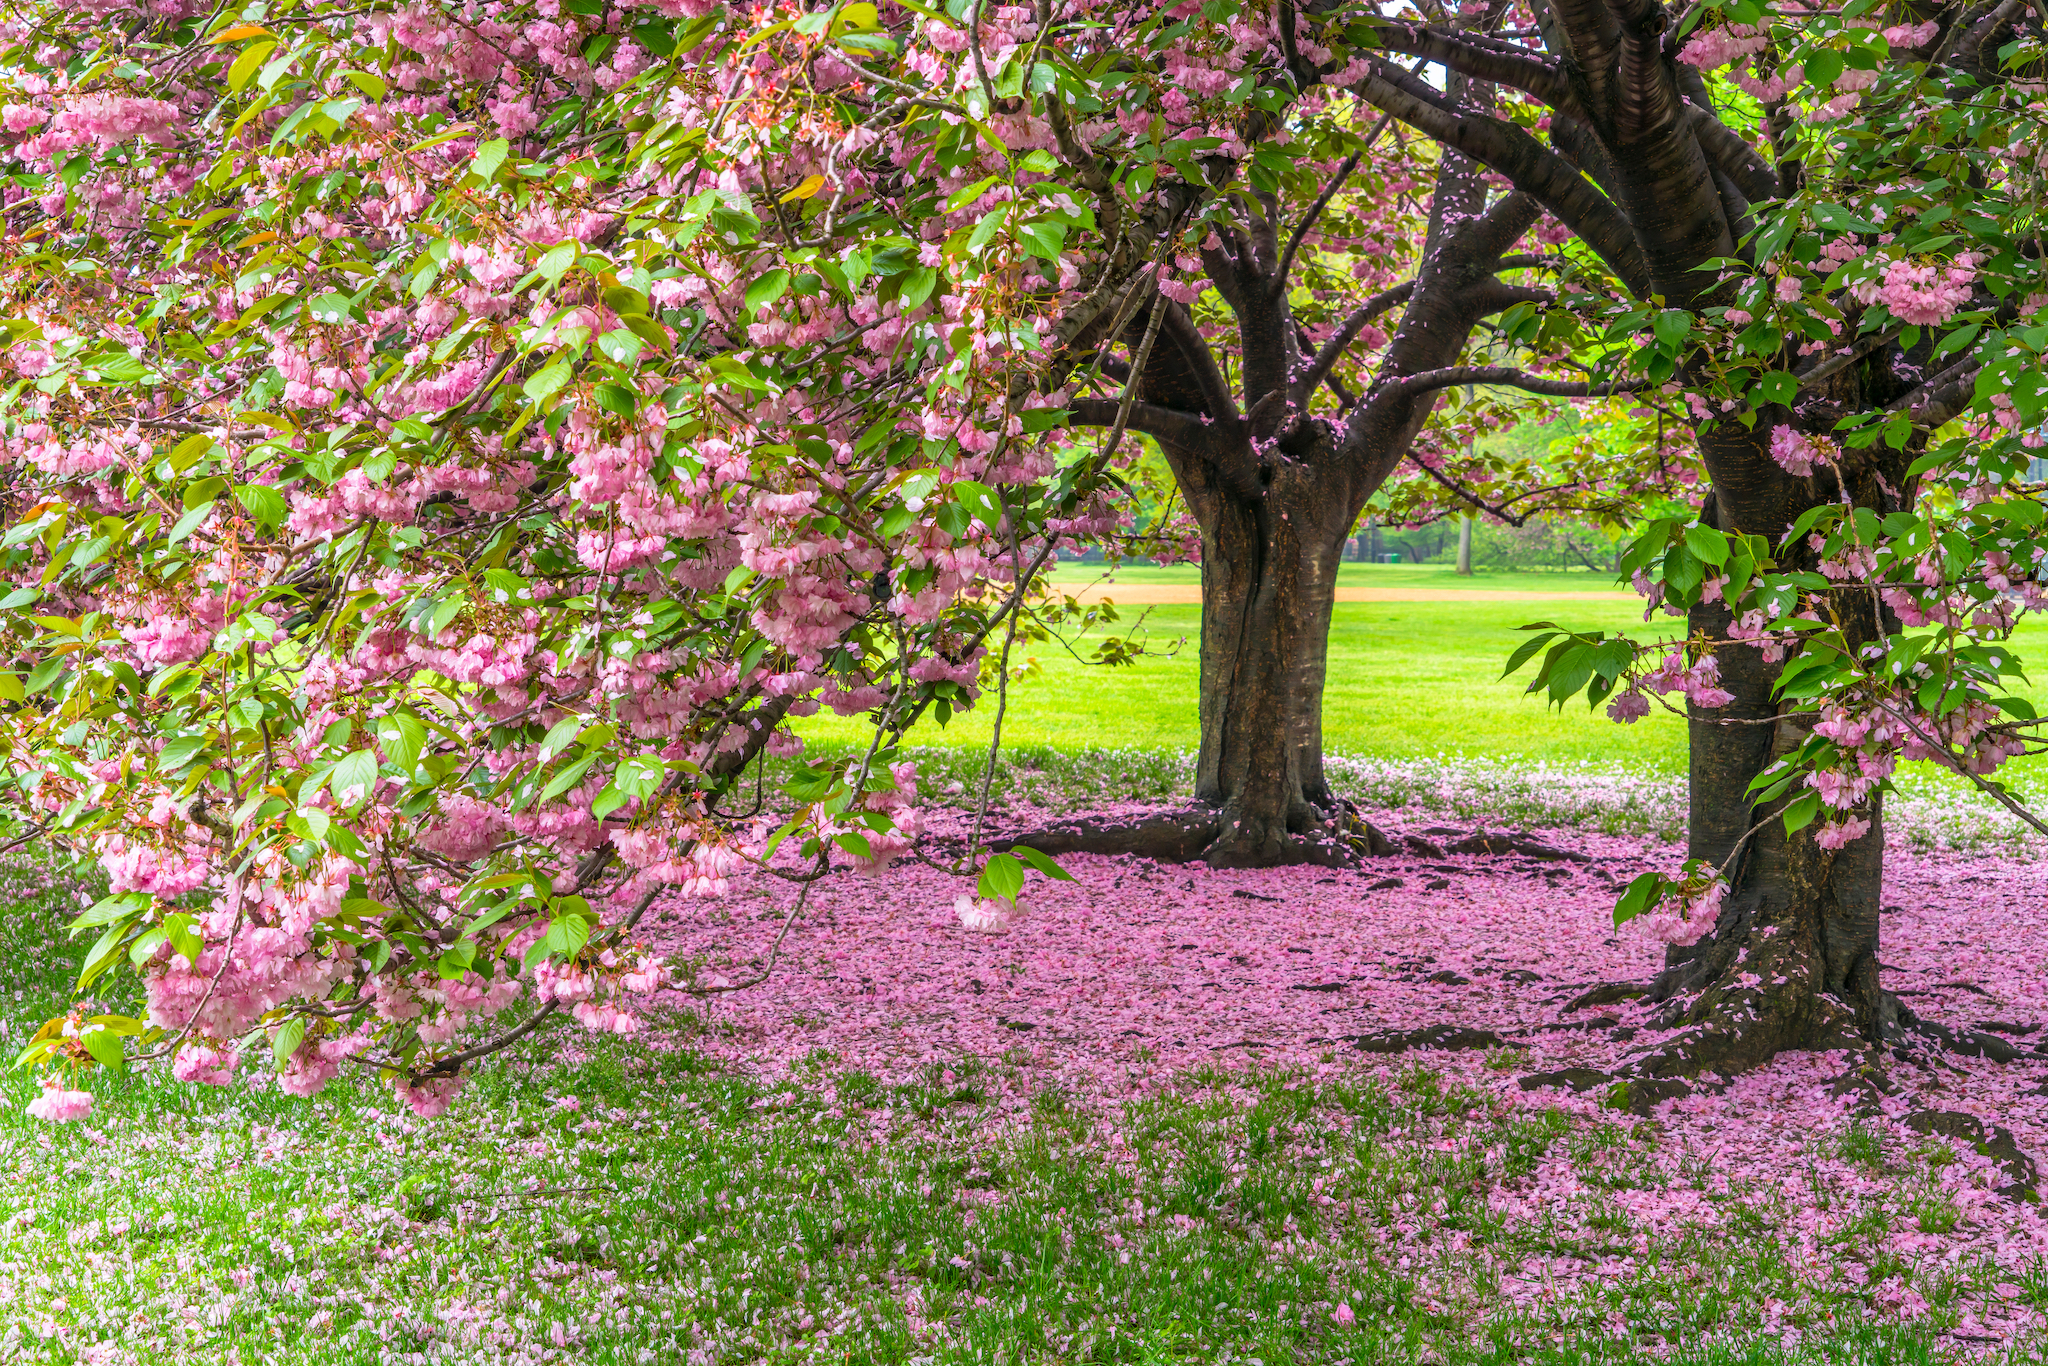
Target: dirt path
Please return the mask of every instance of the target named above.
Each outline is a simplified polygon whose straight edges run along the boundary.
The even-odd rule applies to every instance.
[[[1633,594],[1615,592],[1560,591],[1552,592],[1482,589],[1449,589],[1378,587],[1338,587],[1335,600],[1341,603],[1451,602],[1634,601]],[[1201,586],[1192,584],[1124,583],[1083,587],[1075,596],[1084,603],[1109,598],[1119,605],[1200,604]]]

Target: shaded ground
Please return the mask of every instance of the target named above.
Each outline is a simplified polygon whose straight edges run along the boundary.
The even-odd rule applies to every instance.
[[[732,1065],[772,1075],[819,1055],[883,1078],[970,1058],[1009,1057],[1014,1077],[991,1101],[1022,1120],[1036,1091],[1050,1086],[1114,1103],[1194,1070],[1220,1068],[1390,1081],[1416,1065],[1487,1095],[1500,1114],[1631,1124],[1598,1076],[1651,1037],[1634,1002],[1564,1011],[1588,986],[1650,976],[1659,946],[1607,922],[1617,887],[1647,867],[1680,859],[1676,846],[1551,831],[1543,836],[1587,861],[1452,855],[1376,860],[1357,873],[1305,868],[1239,874],[1072,856],[1073,885],[1033,881],[1028,915],[1004,937],[963,932],[950,904],[959,883],[922,868],[836,876],[819,886],[773,993],[721,999],[710,1011],[722,1037],[708,1046]],[[2044,1302],[2027,1290],[2048,1252],[2048,1229],[2030,1192],[2033,1155],[2048,1156],[2048,1055],[2034,1052],[2044,1025],[2043,960],[2048,957],[2048,864],[2037,858],[1943,856],[1938,862],[1901,852],[1888,865],[1884,956],[1890,984],[1923,1016],[2012,1040],[2014,1060],[1943,1056],[1893,1066],[1894,1096],[1835,1095],[1848,1055],[1796,1053],[1714,1095],[1664,1101],[1634,1134],[1628,1189],[1591,1183],[1561,1154],[1517,1178],[1488,1182],[1481,1198],[1511,1228],[1614,1228],[1601,1253],[1487,1265],[1507,1299],[1574,1295],[1633,1276],[1686,1240],[1739,1237],[1761,1201],[1800,1290],[1767,1312],[1812,1324],[1816,1304],[1846,1295],[1876,1321],[1915,1323],[1931,1312],[1929,1276],[1976,1264],[1985,1292],[1947,1326],[1953,1343],[2033,1351],[2048,1341]],[[752,965],[773,934],[787,889],[753,887],[721,909],[675,907],[659,922],[664,944],[701,963],[706,982]],[[1932,1162],[1908,1179],[1883,1156],[1909,1150]],[[1445,842],[1472,832],[1422,823],[1404,831]]]
[[[1007,937],[967,936],[950,910],[959,882],[917,869],[829,878],[770,985],[706,1005],[679,999],[636,1039],[557,1029],[488,1064],[440,1121],[413,1120],[370,1078],[346,1079],[310,1102],[278,1093],[259,1040],[227,1089],[95,1073],[90,1120],[57,1128],[23,1117],[32,1079],[0,1072],[0,1363],[534,1366],[1261,1363],[1828,1366],[2043,1359],[2048,1289],[2039,1207],[2010,1197],[2012,1156],[1906,1122],[1918,1111],[2003,1124],[2026,1154],[2048,1149],[2040,1059],[1894,1070],[1902,1094],[1861,1115],[1826,1093],[1834,1059],[1793,1056],[1713,1097],[1666,1103],[1647,1118],[1604,1107],[1602,1092],[1522,1088],[1532,1071],[1605,1067],[1630,1044],[1631,1007],[1560,1013],[1585,983],[1646,974],[1653,947],[1604,929],[1611,884],[1674,852],[1659,842],[1549,830],[1540,836],[1591,861],[1416,857],[1349,873],[1222,874],[1071,859],[1079,884],[1032,888],[1033,912]],[[2044,867],[2034,856],[1893,860],[1886,961],[1917,1009],[1959,1024],[2039,1024]],[[61,935],[78,890],[31,868],[0,866],[0,1037],[17,1040],[65,999],[80,946]],[[676,906],[657,930],[709,979],[758,957],[787,901],[744,885],[723,901]],[[1387,823],[1415,834],[1446,818],[1411,810]]]

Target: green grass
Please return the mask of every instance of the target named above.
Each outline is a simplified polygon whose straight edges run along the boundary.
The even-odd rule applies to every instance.
[[[1612,573],[1581,570],[1516,570],[1479,568],[1471,576],[1459,576],[1451,563],[1389,565],[1347,562],[1339,567],[1338,583],[1344,587],[1421,588],[1425,589],[1536,592],[1613,592],[1617,598],[1636,600],[1626,587],[1618,588]],[[1115,581],[1133,584],[1199,584],[1200,565],[1181,564],[1168,566],[1133,565],[1117,570]],[[1078,585],[1092,583],[1103,577],[1105,566],[1065,560],[1054,567],[1049,578],[1055,584]]]
[[[1339,603],[1334,610],[1324,708],[1325,745],[1332,751],[1387,756],[1515,754],[1550,761],[1597,761],[1683,770],[1684,726],[1678,717],[1660,711],[1630,727],[1617,726],[1579,701],[1558,712],[1523,694],[1530,672],[1501,680],[1505,658],[1524,637],[1515,628],[1541,619],[1607,631],[1642,626],[1640,606],[1620,600],[1607,602]],[[1197,702],[1199,610],[1194,604],[1120,608],[1119,632],[1141,619],[1149,653],[1129,668],[1083,665],[1057,642],[1019,643],[1012,663],[1036,662],[1040,672],[1012,686],[1003,731],[1008,743],[1079,748],[1192,749],[1198,742]],[[930,726],[919,738],[926,743],[987,746],[993,712],[992,700],[942,729]],[[851,744],[864,723],[822,713],[799,726],[806,739]]]
[[[1660,708],[1630,726],[1617,725],[1579,700],[1554,709],[1524,693],[1532,668],[1502,679],[1502,667],[1531,621],[1670,639],[1682,633],[1682,621],[1662,615],[1645,624],[1639,598],[1619,593],[1607,599],[1340,603],[1334,608],[1324,704],[1325,752],[1376,760],[1585,765],[1629,776],[1682,777],[1687,763],[1683,719]],[[1199,743],[1197,708],[1199,608],[1191,604],[1119,608],[1120,620],[1064,647],[1057,641],[1019,642],[1012,662],[1036,667],[1010,690],[1003,745],[1031,767],[1039,750],[1079,758],[1097,751],[1139,756],[1140,780],[1131,793],[1103,787],[1106,796],[1167,795],[1153,772],[1169,755],[1192,752]],[[1392,587],[1597,591],[1612,584],[1604,573],[1502,572],[1460,579],[1445,566],[1345,565],[1345,581]],[[921,745],[986,752],[994,713],[993,697],[943,728],[928,722],[913,739]],[[1900,768],[1901,793],[1927,803],[1989,803],[1957,777],[1916,764]],[[2021,656],[2035,661],[2031,680],[2014,691],[2048,711],[2048,622],[2028,622],[2015,635]],[[822,754],[851,749],[866,741],[865,721],[822,713],[799,724],[799,732]],[[1141,633],[1149,652],[1128,667],[1082,664],[1102,631]],[[1194,565],[1124,569],[1122,582],[1198,582]],[[2021,766],[1999,776],[2042,801],[2048,787]],[[1061,566],[1058,575],[1070,584],[1095,581],[1089,566]]]
[[[813,1054],[778,1081],[725,1071],[698,1051],[707,1026],[680,1013],[651,1044],[559,1031],[487,1065],[445,1118],[416,1123],[369,1080],[345,1080],[307,1102],[261,1082],[214,1090],[95,1071],[96,1112],[83,1126],[49,1127],[24,1118],[30,1077],[0,1077],[0,1160],[12,1177],[0,1224],[0,1361],[359,1366],[405,1363],[903,1363],[1306,1363],[1464,1366],[1671,1361],[1708,1366],[1903,1366],[1958,1358],[1941,1333],[1995,1294],[1996,1266],[1934,1259],[1909,1273],[1930,1310],[1913,1328],[1877,1326],[1858,1291],[1813,1293],[1804,1252],[1777,1238],[1785,1216],[1771,1193],[1649,1172],[1666,1135],[1659,1124],[1511,1108],[1418,1066],[1393,1074],[1202,1069],[1139,1088],[1050,1084],[1025,1051],[955,1061],[889,1082]],[[1891,1150],[1854,1123],[1813,1141],[1815,1156],[1854,1155],[1856,1188],[1822,1192],[1867,1210],[1831,1254],[1867,1260],[1899,1222],[1954,1223],[1930,1176],[1954,1155],[1941,1143]],[[62,883],[20,866],[0,870],[13,902],[0,941],[0,996],[11,1024],[60,1006],[72,966],[57,931],[76,897]],[[1610,1195],[1667,1181],[1702,1193],[1715,1218],[1647,1243]],[[1487,1190],[1567,1170],[1576,1193],[1533,1222],[1499,1214]],[[1586,1266],[1633,1252],[1628,1270],[1538,1295],[1528,1265]]]

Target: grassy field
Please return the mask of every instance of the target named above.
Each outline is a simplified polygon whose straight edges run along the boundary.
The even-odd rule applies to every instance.
[[[1675,637],[1683,633],[1682,619],[1663,616],[1644,624],[1639,598],[1620,592],[1605,600],[1491,601],[1484,594],[1506,591],[1587,593],[1612,586],[1609,576],[1586,573],[1498,573],[1462,579],[1439,566],[1344,566],[1346,586],[1471,590],[1471,601],[1339,603],[1334,610],[1324,708],[1324,739],[1329,752],[1389,758],[1501,758],[1610,765],[1636,772],[1682,773],[1686,762],[1683,720],[1663,709],[1625,727],[1577,700],[1559,711],[1524,693],[1532,670],[1502,679],[1502,668],[1530,622],[1549,620],[1575,628]],[[1197,744],[1198,606],[1121,607],[1113,632],[1141,629],[1149,653],[1129,668],[1085,665],[1057,641],[1018,646],[1013,662],[1036,662],[1038,672],[1012,687],[1004,727],[1005,744],[1079,750],[1098,748],[1192,750]],[[987,747],[994,708],[986,704],[942,729],[930,725],[917,738],[923,744]],[[806,739],[831,745],[855,743],[864,723],[823,714],[802,723]],[[1195,566],[1124,570],[1106,590],[1114,597],[1117,584],[1198,583]],[[2048,624],[2023,627],[2018,645],[2037,659],[2048,658]],[[1100,578],[1086,566],[1061,566],[1055,581],[1077,586]],[[2038,670],[2028,696],[2048,707],[2047,672]],[[1082,656],[1093,650],[1093,636],[1077,642]]]
[[[1447,590],[1540,592],[1551,591],[1590,592],[1617,592],[1617,597],[1633,597],[1624,589],[1617,591],[1612,574],[1581,570],[1559,571],[1514,571],[1481,569],[1469,576],[1460,576],[1449,563],[1389,565],[1348,562],[1339,567],[1339,586],[1418,587]],[[1200,582],[1200,566],[1184,564],[1167,566],[1136,565],[1118,569],[1114,580],[1131,584],[1165,583],[1192,584]],[[1103,566],[1067,560],[1054,567],[1049,578],[1056,584],[1090,584],[1103,576]]]
[[[1345,1366],[1615,1366],[1654,1359],[1703,1366],[1903,1366],[1956,1359],[1944,1330],[1993,1295],[1999,1271],[1973,1264],[1926,1276],[1927,1318],[1909,1327],[1872,1323],[1862,1294],[1809,1295],[1807,1265],[1768,1194],[1734,1185],[1700,1197],[1714,1215],[1687,1236],[1645,1235],[1613,1200],[1639,1197],[1661,1126],[1547,1110],[1503,1109],[1490,1095],[1417,1066],[1374,1079],[1338,1067],[1205,1070],[1086,1095],[1045,1087],[1017,1056],[951,1057],[911,1077],[882,1080],[817,1053],[780,1079],[744,1075],[703,1057],[704,1022],[676,1012],[650,1037],[625,1042],[559,1029],[489,1063],[445,1118],[414,1122],[372,1080],[342,1080],[311,1101],[282,1096],[260,1068],[224,1090],[95,1072],[96,1112],[82,1125],[48,1127],[21,1114],[34,1084],[23,1072],[0,1073],[0,1161],[12,1178],[0,1221],[0,1362],[100,1366],[640,1366],[1264,1363]],[[72,894],[18,866],[3,872],[11,913],[0,927],[0,1017],[13,1035],[64,1001],[75,951],[57,935]],[[1954,1159],[1940,1144],[1889,1148],[1853,1124],[1811,1137],[1816,1161],[1860,1153],[1860,1174],[1911,1195]],[[1486,1191],[1546,1171],[1582,1193],[1555,1221],[1507,1218]],[[1615,1264],[1612,1278],[1554,1289],[1542,1267]],[[2048,1299],[2048,1275],[1996,1291]],[[1880,1243],[1893,1211],[1855,1236]]]
[[[1625,728],[1579,702],[1559,713],[1524,695],[1527,677],[1500,679],[1506,657],[1524,637],[1516,628],[1540,620],[1609,631],[1644,628],[1639,599],[1618,593],[1610,600],[1339,603],[1334,610],[1324,712],[1325,742],[1332,751],[1390,756],[1519,754],[1546,760],[1598,760],[1674,771],[1683,767],[1683,724],[1661,712]],[[1189,604],[1122,608],[1115,632],[1141,628],[1149,654],[1131,667],[1084,666],[1056,641],[1020,646],[1012,660],[1036,663],[1041,671],[1011,689],[1005,740],[1022,745],[1189,749],[1196,745],[1199,609]],[[1455,588],[1468,583],[1481,590],[1596,592],[1609,581],[1591,574],[1501,574],[1464,580],[1429,567],[1346,565],[1344,583],[1362,586]],[[923,742],[986,746],[993,710],[986,707],[922,736]],[[803,724],[807,740],[852,742],[861,723],[822,715]],[[1119,583],[1197,582],[1193,567],[1123,571]],[[1682,623],[1662,617],[1648,629],[1676,634]],[[1060,580],[1077,584],[1096,579],[1063,568]],[[1093,650],[1092,639],[1081,639],[1080,654]]]

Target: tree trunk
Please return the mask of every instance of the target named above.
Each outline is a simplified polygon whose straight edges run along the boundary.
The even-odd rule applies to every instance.
[[[1627,1070],[1637,1075],[1733,1074],[1761,1065],[1783,1049],[1856,1048],[1900,1040],[1898,1000],[1880,986],[1878,957],[1883,845],[1882,811],[1876,794],[1869,801],[1869,832],[1835,851],[1819,847],[1816,822],[1788,835],[1780,813],[1805,790],[1797,787],[1769,805],[1755,802],[1751,782],[1807,738],[1813,715],[1789,710],[1773,696],[1782,663],[1767,661],[1756,647],[1735,642],[1716,649],[1722,686],[1734,700],[1711,712],[1689,705],[1688,855],[1724,867],[1729,884],[1713,934],[1693,947],[1671,947],[1650,995],[1667,1004],[1657,1023],[1685,1031],[1634,1058]],[[1826,493],[1780,475],[1780,479],[1734,480],[1710,497],[1701,519],[1725,531],[1785,524],[1794,508]],[[1688,636],[1727,641],[1733,621],[1724,604],[1702,602],[1689,610]],[[1849,589],[1841,608],[1856,641],[1871,639],[1880,628],[1862,592]],[[1881,486],[1849,469],[1852,499],[1881,494]],[[1880,511],[1895,510],[1904,499],[1883,498]]]
[[[1258,502],[1218,498],[1203,521],[1203,592],[1196,799],[1221,809],[1222,828],[1206,859],[1214,866],[1259,866],[1328,858],[1323,836],[1341,809],[1324,782],[1321,713],[1330,626],[1343,544],[1357,511],[1322,478],[1301,465],[1284,464]]]
[[[1470,514],[1462,514],[1460,520],[1456,567],[1456,573],[1463,576],[1472,576],[1472,541],[1473,519]]]

